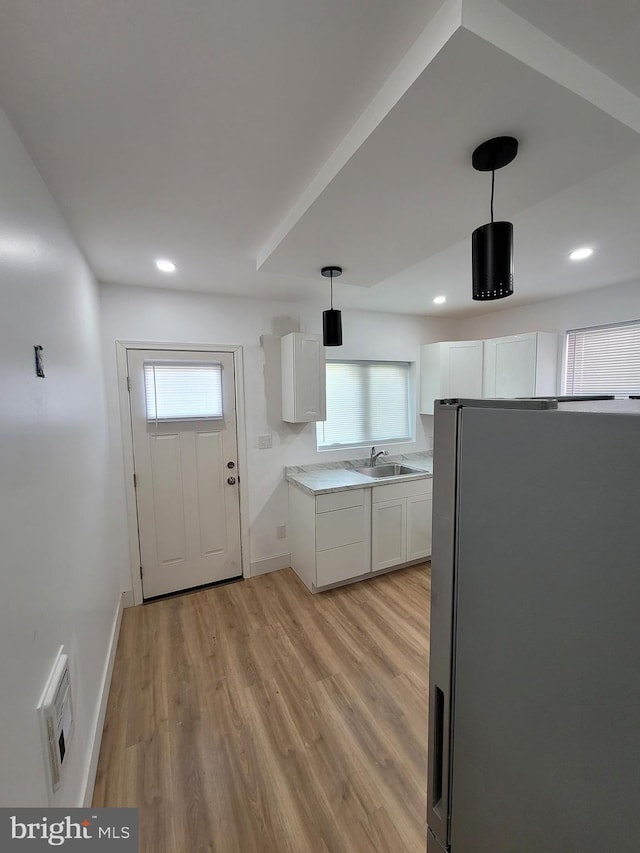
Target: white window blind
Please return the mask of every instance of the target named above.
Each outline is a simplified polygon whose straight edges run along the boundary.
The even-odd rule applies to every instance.
[[[153,363],[144,363],[146,414],[148,421],[196,419],[221,419],[223,415],[222,384],[222,367],[221,363],[189,364]]]
[[[634,394],[640,394],[640,321],[620,325],[589,328],[569,331],[567,335],[566,386],[566,394],[612,394],[618,397],[624,397]]]
[[[410,416],[410,364],[397,362],[331,361],[326,364],[326,380],[327,420],[317,424],[317,447],[323,448],[365,444],[389,441],[411,441]]]

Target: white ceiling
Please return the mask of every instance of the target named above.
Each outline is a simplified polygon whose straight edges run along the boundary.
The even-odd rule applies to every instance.
[[[640,263],[640,69],[640,4],[635,0],[539,0],[535,4],[521,0],[393,0],[176,0],[159,4],[153,0],[0,0],[0,100],[57,200],[100,281],[326,303],[328,287],[318,268],[340,263],[346,271],[335,287],[335,307],[446,315],[477,313],[639,277]],[[515,222],[515,295],[505,302],[473,304],[470,293],[470,231],[487,220],[490,178],[471,169],[470,151],[486,137],[508,133],[520,139],[519,158],[496,176],[496,216]],[[567,261],[568,250],[584,243],[595,246],[594,257],[578,266]],[[152,261],[158,256],[174,258],[179,268],[171,277],[157,272]],[[447,304],[435,307],[430,299],[446,292]]]

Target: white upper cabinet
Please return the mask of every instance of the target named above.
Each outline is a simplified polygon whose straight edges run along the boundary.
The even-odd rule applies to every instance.
[[[557,335],[553,333],[534,332],[492,339],[484,341],[483,396],[491,398],[545,396],[557,394]]]
[[[421,387],[420,400],[420,413],[433,415],[434,411],[434,400],[444,398],[478,398],[482,396],[483,378],[483,341],[464,341],[442,342],[421,346],[421,357],[420,380]]]
[[[281,337],[282,387],[282,421],[298,423],[322,421],[326,420],[326,385],[325,350],[321,341],[321,336],[297,332]]]

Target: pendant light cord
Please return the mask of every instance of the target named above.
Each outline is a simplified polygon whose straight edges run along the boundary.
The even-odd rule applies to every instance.
[[[332,311],[333,309],[333,270],[330,275],[330,307]]]
[[[493,207],[494,201],[494,188],[495,174],[495,170],[492,170],[491,198],[490,208],[491,212],[491,222],[493,225],[494,217]]]

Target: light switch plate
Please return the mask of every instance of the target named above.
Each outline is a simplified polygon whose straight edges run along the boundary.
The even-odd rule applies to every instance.
[[[271,433],[266,435],[262,435],[258,436],[258,449],[267,449],[272,448],[272,437]]]

